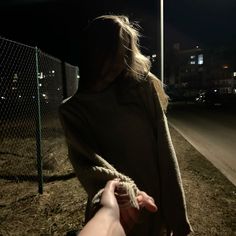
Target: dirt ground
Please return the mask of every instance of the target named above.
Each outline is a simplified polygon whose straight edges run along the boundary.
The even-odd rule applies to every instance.
[[[86,194],[78,181],[74,176],[71,166],[66,157],[66,149],[63,138],[49,138],[44,140],[46,147],[44,150],[44,169],[45,181],[43,194],[37,194],[37,189],[36,174],[32,167],[34,164],[31,156],[25,157],[20,153],[12,155],[8,152],[4,151],[0,153],[0,173],[5,173],[0,175],[0,235],[4,236],[11,235],[23,236],[32,235],[48,236],[51,235],[65,235],[69,231],[81,228],[83,223],[83,215],[86,203]],[[209,162],[199,153],[184,139],[174,129],[170,128],[173,141],[177,154],[181,171],[186,197],[188,213],[194,232],[192,235],[204,235],[208,236],[219,235],[231,236],[236,235],[236,188]],[[30,149],[30,145],[27,149],[22,150],[23,153]],[[30,143],[30,140],[22,140],[22,142],[27,141]],[[11,164],[11,168],[5,168]],[[27,172],[23,170],[31,170],[33,171]]]

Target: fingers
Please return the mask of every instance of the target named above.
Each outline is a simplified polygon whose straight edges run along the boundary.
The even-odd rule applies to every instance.
[[[103,191],[101,199],[101,203],[102,205],[107,207],[114,208],[118,207],[116,198],[115,197],[115,190],[118,185],[119,185],[119,181],[117,180],[112,180],[108,181]]]
[[[111,180],[107,182],[104,188],[103,195],[102,193],[102,198],[106,198],[109,197],[114,196],[115,190],[118,185],[119,185],[119,180],[117,179],[113,179],[115,180]]]
[[[130,203],[130,198],[128,194],[127,193],[123,194],[120,194],[116,192],[115,195],[120,208],[130,207],[131,206]]]
[[[122,194],[127,194],[126,188],[121,184],[123,183],[121,183],[117,186],[116,191],[117,193]]]
[[[114,179],[116,180],[111,180],[107,182],[106,186],[105,186],[101,201],[103,205],[107,204],[111,205],[118,204],[120,209],[125,208],[131,208],[130,200],[130,196],[127,193],[125,188],[120,184],[119,179]],[[137,196],[137,200],[140,207],[140,208],[144,208],[149,211],[152,212],[156,212],[158,208],[157,207],[153,198],[143,191],[139,191]],[[132,218],[132,214],[131,216],[127,216],[131,218]]]
[[[111,180],[107,182],[105,187],[104,190],[107,190],[113,193],[115,192],[116,187],[120,186],[119,185],[119,179],[113,179],[115,180]]]
[[[131,207],[130,201],[130,197],[127,192],[127,191],[123,186],[121,183],[120,185],[118,185],[115,191],[115,195],[120,208],[126,208]]]
[[[141,191],[138,193],[137,200],[138,202],[140,207],[142,208],[146,208],[148,211],[152,212],[156,212],[158,208],[157,207],[153,198],[146,194],[145,192]]]
[[[128,207],[130,208],[121,208],[120,211],[120,221],[122,225],[125,230],[126,233],[130,232],[133,227],[138,221],[140,213],[138,210],[132,207]]]
[[[140,208],[144,208],[151,212],[156,212],[158,208],[157,207],[153,198],[143,191],[139,191],[137,198],[136,198],[140,207]],[[118,185],[115,191],[115,195],[120,208],[127,208],[131,207],[130,201],[130,197],[127,193],[125,188],[121,185]]]

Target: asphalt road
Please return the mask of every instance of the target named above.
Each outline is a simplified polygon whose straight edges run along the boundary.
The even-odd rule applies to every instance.
[[[196,106],[188,104],[179,104],[175,105],[170,105],[167,115],[170,124],[178,131],[201,153],[216,167],[236,186],[236,108],[231,108],[213,107],[209,108]]]

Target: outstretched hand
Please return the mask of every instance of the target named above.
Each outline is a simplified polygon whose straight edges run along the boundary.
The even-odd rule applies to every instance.
[[[125,233],[120,222],[120,217],[119,208],[115,195],[115,190],[117,186],[118,188],[119,182],[118,180],[110,180],[112,181],[108,181],[103,191],[101,199],[101,207],[91,220],[87,223],[83,229],[78,235],[85,236],[95,235],[100,236],[125,236]]]
[[[114,218],[119,220],[120,214],[119,210],[119,206],[117,200],[115,196],[115,191],[116,189],[119,185],[119,180],[115,179],[116,180],[112,180],[108,181],[103,191],[101,199],[101,202],[100,202],[104,209],[105,209],[108,211],[109,211],[110,216],[114,217]]]

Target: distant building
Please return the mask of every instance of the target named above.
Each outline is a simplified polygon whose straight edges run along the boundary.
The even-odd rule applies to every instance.
[[[234,52],[226,49],[215,49],[211,50],[207,49],[203,49],[198,46],[194,48],[181,50],[180,44],[175,44],[172,50],[167,53],[166,58],[166,74],[165,80],[168,87],[176,89],[181,91],[181,94],[187,98],[193,98],[202,90],[211,90],[220,94],[236,94],[236,56]]]

